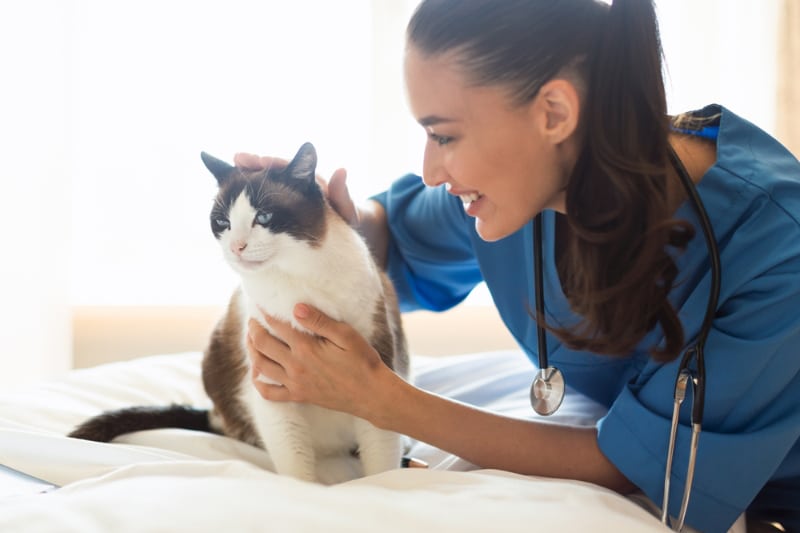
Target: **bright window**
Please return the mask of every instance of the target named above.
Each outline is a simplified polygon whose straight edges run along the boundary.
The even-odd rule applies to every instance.
[[[224,303],[237,280],[224,262],[208,226],[208,215],[217,184],[200,162],[201,149],[229,161],[237,150],[291,157],[305,140],[316,144],[320,171],[325,176],[340,165],[349,169],[351,193],[360,199],[383,189],[395,177],[414,168],[407,154],[420,151],[406,147],[413,122],[406,111],[401,79],[404,25],[412,8],[404,3],[363,0],[330,1],[324,0],[198,2],[178,1],[108,2],[104,0],[74,1],[71,22],[71,123],[73,163],[72,212],[72,302],[77,305],[195,304]]]
[[[71,300],[73,305],[222,304],[237,280],[223,260],[206,222],[216,185],[199,160],[201,149],[228,160],[238,150],[291,157],[302,142],[312,141],[317,147],[323,176],[340,166],[348,168],[350,190],[358,199],[383,189],[392,179],[408,171],[419,171],[424,135],[407,112],[401,74],[404,27],[416,0],[167,1],[111,2],[103,0],[68,1],[68,130],[71,171]],[[773,2],[668,0],[659,2],[662,35],[668,62],[670,111],[686,110],[713,102],[724,103],[770,131],[774,121]]]

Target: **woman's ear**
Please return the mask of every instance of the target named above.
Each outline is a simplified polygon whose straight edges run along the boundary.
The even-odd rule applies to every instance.
[[[542,137],[549,140],[554,144],[560,144],[570,137],[576,130],[579,122],[580,106],[580,99],[578,91],[573,83],[565,79],[553,79],[543,85],[534,101],[533,111],[536,113],[537,121]]]

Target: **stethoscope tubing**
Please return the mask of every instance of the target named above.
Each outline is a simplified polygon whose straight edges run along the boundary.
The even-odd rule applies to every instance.
[[[704,346],[717,310],[721,287],[721,260],[712,224],[699,194],[686,169],[671,146],[668,153],[671,164],[675,169],[699,219],[710,258],[711,285],[707,307],[699,334],[694,345],[686,349],[681,359],[676,378],[673,409],[667,454],[661,522],[668,525],[668,516],[670,481],[679,423],[680,409],[688,388],[692,387],[691,435],[690,450],[683,495],[676,526],[677,531],[682,531],[688,509],[695,471],[699,438],[701,431],[704,407],[705,379]],[[542,213],[535,216],[533,227],[536,315],[539,371],[531,387],[531,403],[535,411],[542,415],[549,415],[556,411],[560,405],[565,391],[563,376],[558,369],[549,365],[545,330],[542,324],[545,314],[543,268]],[[695,370],[690,369],[693,358],[695,363]]]
[[[548,357],[546,335],[541,322],[544,318],[545,309],[544,300],[543,261],[543,231],[542,226],[543,216],[539,212],[535,217],[533,231],[533,236],[535,251],[534,255],[535,289],[535,301],[537,325],[537,334],[539,369],[548,369]]]
[[[560,370],[549,365],[545,330],[543,326],[545,309],[544,300],[543,258],[542,216],[540,212],[535,218],[533,226],[534,266],[535,280],[534,278],[537,335],[539,366],[539,371],[531,386],[530,395],[531,405],[536,413],[543,416],[548,416],[557,411],[561,404],[565,395],[565,381]]]
[[[704,356],[704,347],[716,313],[721,289],[721,260],[712,224],[694,183],[674,150],[670,146],[669,153],[670,160],[677,172],[699,219],[709,254],[711,277],[711,285],[705,315],[695,345],[685,351],[679,366],[674,395],[674,405],[665,473],[664,494],[662,500],[662,523],[668,524],[669,484],[676,440],[680,406],[686,394],[687,385],[692,387],[691,435],[689,455],[683,496],[675,529],[681,531],[684,525],[690,499],[696,464],[699,439],[702,429],[706,380]],[[692,359],[696,360],[694,373],[690,367]]]

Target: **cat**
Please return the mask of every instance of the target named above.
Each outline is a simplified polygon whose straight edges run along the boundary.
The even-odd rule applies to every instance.
[[[209,411],[186,406],[136,407],[103,413],[84,422],[68,436],[106,442],[122,434],[147,429],[174,427],[216,432],[268,450],[277,473],[311,481],[335,478],[338,474],[321,471],[320,457],[358,457],[364,476],[400,467],[404,437],[377,427],[354,416],[306,404],[273,402],[263,399],[252,384],[250,364],[246,349],[247,323],[253,317],[266,327],[261,310],[302,330],[292,315],[293,306],[299,302],[309,303],[336,320],[347,322],[372,343],[386,365],[407,380],[410,365],[396,296],[389,278],[376,264],[364,240],[328,203],[315,177],[317,157],[313,144],[305,143],[288,165],[254,172],[238,168],[202,152],[203,163],[218,181],[218,193],[210,216],[211,230],[221,246],[224,257],[242,281],[232,296],[227,309],[215,328],[203,356],[202,377],[205,390],[213,404]]]

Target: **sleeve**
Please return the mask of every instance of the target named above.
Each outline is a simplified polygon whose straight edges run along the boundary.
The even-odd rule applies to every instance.
[[[752,241],[747,245],[758,259],[739,259],[762,262],[761,274],[738,285],[719,308],[705,347],[706,384],[704,417],[699,442],[695,475],[686,522],[701,531],[725,531],[750,505],[769,480],[783,478],[785,496],[799,493],[800,461],[797,457],[800,434],[800,304],[800,255],[796,225],[793,230],[773,233],[771,238],[761,235],[762,242]],[[654,365],[624,389],[598,427],[599,445],[604,454],[660,508],[663,497],[665,465],[670,431],[675,380],[679,361],[663,365]],[[687,395],[682,407],[671,478],[670,515],[677,516],[682,497],[689,452],[691,395]],[[702,320],[710,281],[706,278],[692,294],[698,321]],[[729,279],[738,277],[736,260],[729,256],[728,267]]]
[[[411,174],[399,179],[385,192],[371,198],[382,205],[386,211],[390,234],[387,271],[397,290],[401,311],[420,309],[438,311],[450,308],[462,301],[482,278],[469,233],[470,224],[458,199],[450,196],[441,188],[427,188],[419,177]]]

